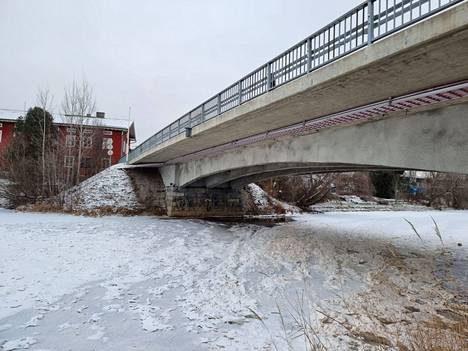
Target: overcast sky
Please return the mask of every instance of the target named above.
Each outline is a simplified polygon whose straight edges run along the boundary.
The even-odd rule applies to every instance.
[[[132,118],[136,124],[137,137],[140,142],[216,93],[361,2],[361,0],[165,0],[0,0],[0,108],[21,109],[35,104],[38,88],[43,87],[49,88],[55,98],[55,110],[59,112],[64,88],[72,83],[73,79],[87,79],[95,91],[98,111],[105,111],[107,117],[127,118],[128,106],[132,106]]]

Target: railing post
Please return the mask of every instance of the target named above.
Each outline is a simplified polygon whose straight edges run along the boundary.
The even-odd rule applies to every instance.
[[[307,40],[307,71],[308,73],[311,71],[312,65],[312,40],[313,39],[309,38]]]
[[[221,96],[220,92],[217,96],[217,115],[220,115],[221,113]]]
[[[204,104],[202,104],[201,107],[201,121],[202,123],[205,119],[203,118],[205,117],[205,113]]]
[[[238,83],[238,95],[239,93],[238,101],[238,105],[241,105],[242,101],[242,81],[241,79]]]
[[[271,67],[270,63],[267,63],[267,91],[270,91],[271,87]]]
[[[370,44],[373,42],[374,38],[374,0],[368,0],[368,44]]]

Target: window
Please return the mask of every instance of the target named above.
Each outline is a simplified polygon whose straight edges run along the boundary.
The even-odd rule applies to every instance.
[[[112,138],[103,137],[105,138],[103,138],[102,149],[112,149],[112,146],[113,142]],[[110,144],[110,148],[109,146]]]
[[[93,134],[93,130],[91,129],[84,129],[84,134]]]
[[[64,160],[64,164],[65,168],[73,168],[74,160],[74,156],[65,156]]]
[[[2,130],[0,130],[0,144],[2,141]]]
[[[127,153],[127,143],[125,139],[123,142],[121,153],[123,155]]]
[[[112,136],[112,132],[113,131],[105,130],[103,131],[103,135],[105,135]]]
[[[83,139],[83,144],[84,148],[88,148],[88,149],[92,147],[93,142],[93,138],[90,136],[84,136]]]
[[[102,159],[102,168],[105,169],[111,166],[111,161],[110,157],[106,157]]]
[[[76,128],[67,128],[68,135],[69,134],[76,134]]]
[[[81,159],[81,168],[91,168],[91,160],[92,162],[91,158],[87,157],[85,157]]]
[[[71,134],[67,134],[69,135],[66,135],[66,146],[69,147],[74,147],[75,145],[76,140],[76,136]]]

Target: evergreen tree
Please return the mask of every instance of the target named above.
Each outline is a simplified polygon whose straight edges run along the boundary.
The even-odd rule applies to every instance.
[[[25,117],[19,117],[15,129],[15,136],[4,154],[2,163],[6,166],[7,176],[9,181],[7,186],[2,189],[3,195],[8,198],[13,206],[35,202],[39,197],[43,197],[48,195],[45,184],[44,169],[44,157],[53,154],[57,141],[57,130],[53,123],[53,118],[51,114],[39,107],[35,107],[29,109]]]
[[[51,114],[39,107],[35,107],[29,109],[25,117],[21,117],[19,118],[15,128],[15,134],[16,138],[13,144],[18,143],[23,143],[23,146],[31,159],[38,160],[42,153],[42,148],[43,138],[45,138],[45,144],[49,148],[53,146],[57,136],[57,132],[56,128],[53,124],[53,118]]]
[[[395,197],[395,189],[401,172],[389,171],[377,171],[371,173],[371,180],[375,190],[375,196],[390,199]]]

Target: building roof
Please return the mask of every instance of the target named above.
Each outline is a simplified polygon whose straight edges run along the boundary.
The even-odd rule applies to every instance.
[[[136,135],[133,121],[119,119],[103,118],[98,118],[93,116],[89,117],[84,117],[83,120],[79,117],[75,116],[70,116],[59,114],[52,114],[54,122],[54,124],[61,125],[74,125],[83,123],[83,125],[91,127],[119,130],[129,130],[131,140],[136,140]],[[21,110],[0,110],[0,121],[16,122],[18,118],[23,116],[28,112]]]

